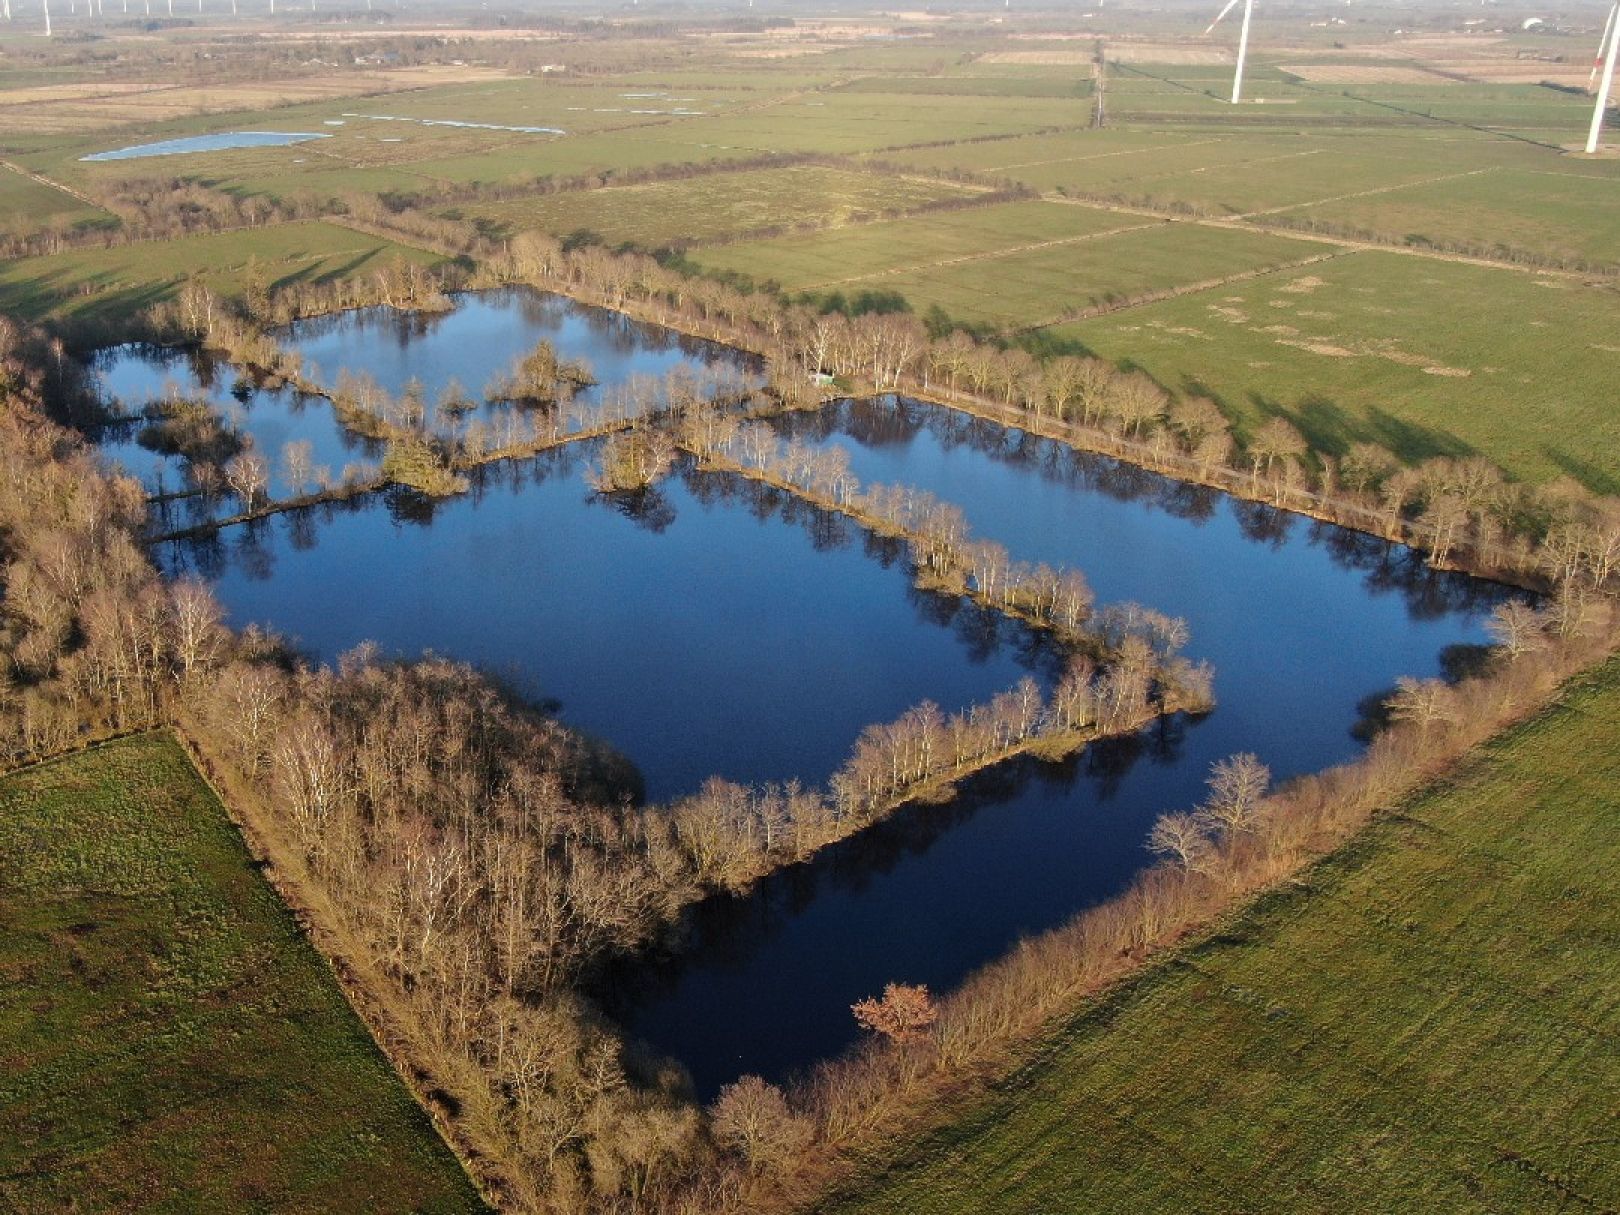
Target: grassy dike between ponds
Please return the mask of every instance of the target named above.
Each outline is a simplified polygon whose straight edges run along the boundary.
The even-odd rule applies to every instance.
[[[1572,682],[1552,707],[1479,748],[1435,785],[1380,817],[1335,853],[1075,1015],[1028,1064],[934,1135],[874,1152],[859,1179],[816,1209],[826,1215],[956,1215],[1079,1212],[1520,1211],[1613,1210],[1620,1206],[1620,888],[1620,659]]]
[[[486,1209],[471,1182],[346,1002],[331,971],[256,868],[226,813],[171,735],[154,731],[0,777],[0,1209],[11,1211],[243,1210],[472,1212]]]

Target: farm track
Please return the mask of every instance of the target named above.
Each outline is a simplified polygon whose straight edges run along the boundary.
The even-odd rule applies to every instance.
[[[1105,303],[1061,315],[1056,318],[1022,327],[1014,331],[1019,334],[1032,332],[1062,324],[1093,319],[1097,317],[1118,313],[1188,295],[1193,295],[1235,284],[1295,270],[1337,259],[1346,255],[1345,251],[1334,251],[1276,265],[1249,269],[1227,275],[1149,292],[1118,303]]]
[[[1001,165],[989,166],[980,171],[987,173],[1005,172],[1009,170],[1038,167],[1060,164],[1077,163],[1119,157],[1148,154],[1168,150],[1160,147],[1148,147],[1123,149],[1100,153],[1093,153],[1079,156],[1063,157]],[[1216,138],[1193,140],[1171,145],[1175,150],[1228,142],[1225,136]]]
[[[0,160],[0,166],[27,178],[38,184],[64,193],[97,210],[106,210],[104,205],[86,194],[70,186],[8,160]]]
[[[1048,201],[1125,214],[1157,217],[1168,221],[1221,229],[1262,233],[1310,243],[1334,245],[1347,250],[1388,253],[1427,260],[1511,271],[1534,277],[1553,278],[1571,282],[1590,283],[1605,276],[1592,273],[1528,265],[1501,260],[1319,233],[1260,223],[1249,223],[1241,217],[1223,218],[1182,215],[1122,203],[1052,194],[1041,196]]]
[[[1099,232],[1055,239],[954,256],[925,263],[908,265],[846,278],[811,284],[805,290],[819,290],[882,278],[985,260],[990,260],[1048,248],[1067,246],[1162,226],[1162,222],[1156,223],[1134,224]]]
[[[1378,187],[1266,209],[1244,213],[1233,218],[1245,220],[1344,201],[1412,189],[1497,172],[1497,165],[1482,168],[1441,175],[1425,179]]]

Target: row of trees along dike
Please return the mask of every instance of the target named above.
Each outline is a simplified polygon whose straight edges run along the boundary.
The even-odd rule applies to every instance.
[[[906,311],[845,316],[685,273],[644,256],[591,247],[568,250],[542,234],[528,233],[500,246],[482,247],[481,283],[522,282],[619,309],[700,336],[737,345],[814,376],[833,375],[852,392],[903,392],[1188,481],[1419,548],[1433,564],[1548,590],[1577,577],[1591,585],[1608,586],[1620,557],[1620,502],[1592,494],[1568,477],[1538,487],[1510,481],[1486,459],[1437,457],[1413,467],[1375,443],[1359,442],[1337,455],[1312,450],[1295,425],[1279,415],[1240,440],[1223,411],[1207,397],[1171,395],[1141,372],[1123,372],[1103,360],[1066,354],[1043,359],[1021,348],[931,326]],[[411,231],[410,216],[394,217],[402,233]]]
[[[839,1174],[851,1152],[888,1130],[937,1115],[939,1094],[996,1069],[1050,1017],[1245,896],[1295,869],[1478,740],[1546,698],[1559,679],[1612,648],[1612,505],[1570,489],[1514,486],[1477,461],[1404,468],[1376,451],[1337,461],[1314,458],[1285,430],[1237,448],[1212,404],[1172,400],[1147,381],[1086,359],[1037,361],[957,333],[933,336],[904,316],[841,317],[685,277],[648,260],[532,239],[511,242],[471,285],[526,281],[759,351],[808,374],[830,372],[884,391],[905,390],[1256,499],[1408,541],[1430,535],[1432,560],[1552,587],[1543,607],[1497,612],[1498,660],[1465,684],[1408,683],[1390,703],[1392,723],[1357,763],[1236,804],[1217,789],[1208,805],[1154,829],[1161,860],[1124,895],[1010,954],[939,1003],[902,986],[861,1009],[875,1036],[788,1090],[745,1080],[705,1113],[690,1107],[677,1072],[624,1047],[578,995],[572,979],[604,952],[635,948],[705,889],[741,887],[830,832],[857,829],[862,797],[881,802],[885,767],[924,784],[934,760],[976,752],[939,739],[967,731],[922,706],[902,722],[869,733],[829,791],[738,790],[720,783],[657,815],[613,800],[613,760],[507,699],[470,671],[451,663],[387,664],[362,651],[334,669],[311,669],[273,637],[228,634],[203,588],[159,582],[136,544],[140,493],[104,475],[68,434],[42,423],[34,403],[62,377],[59,346],[6,328],[6,501],[6,732],[17,757],[68,747],[100,732],[179,722],[294,896],[324,909],[323,944],[361,975],[370,1014],[457,1099],[447,1130],[507,1204],[540,1210],[764,1210],[796,1201]],[[1019,688],[978,714],[984,748],[1051,728],[1054,711]],[[1089,681],[1098,723],[1106,704],[1100,672]]]
[[[579,978],[610,956],[640,949],[708,892],[740,889],[979,767],[1023,752],[1061,754],[1092,738],[1137,729],[1162,712],[1201,707],[1176,680],[1186,670],[1145,617],[1079,655],[1049,698],[1028,680],[985,705],[948,717],[928,703],[865,733],[827,789],[745,788],[717,780],[669,807],[638,807],[626,798],[623,761],[511,698],[469,667],[440,659],[390,663],[365,647],[330,667],[313,666],[273,634],[225,629],[221,608],[201,583],[162,581],[141,550],[143,495],[132,480],[107,474],[90,448],[42,414],[51,354],[43,336],[0,323],[0,542],[6,588],[0,745],[16,765],[131,731],[169,725],[179,731],[325,952],[337,959],[354,1000],[492,1195],[516,1210],[720,1210],[751,1171],[716,1118],[692,1105],[679,1068],[629,1049],[578,992]]]
[[[542,1211],[741,1212],[785,1209],[823,1191],[872,1143],[940,1117],[944,1098],[1002,1072],[1052,1019],[1244,898],[1295,871],[1490,733],[1544,702],[1562,678],[1611,650],[1616,635],[1608,597],[1560,595],[1540,607],[1508,603],[1492,618],[1496,655],[1483,674],[1457,685],[1408,681],[1390,702],[1392,723],[1355,763],[1272,790],[1255,760],[1237,756],[1215,772],[1206,805],[1161,819],[1151,841],[1163,857],[1122,895],[1019,947],[941,1000],[900,983],[855,1010],[872,1031],[859,1047],[785,1088],[744,1077],[705,1111],[692,1106],[678,1070],[626,1047],[573,984],[594,958],[636,947],[707,889],[737,888],[863,823],[890,798],[1020,740],[1090,720],[1095,730],[1140,719],[1143,679],[1123,694],[1080,664],[1046,702],[1025,684],[980,711],[945,721],[928,705],[864,736],[831,790],[743,789],[720,782],[662,812],[628,806],[615,758],[513,701],[469,668],[442,660],[390,663],[363,649],[331,668],[310,666],[278,639],[255,630],[231,634],[205,587],[159,580],[137,541],[144,502],[132,481],[108,476],[75,436],[41,415],[41,396],[70,390],[42,337],[0,322],[0,535],[6,587],[0,737],[17,763],[131,729],[176,725],[350,988],[350,995],[493,1198],[509,1209]]]
[[[461,251],[475,263],[435,272],[399,262],[359,281],[292,285],[255,316],[192,283],[174,303],[160,305],[127,335],[170,341],[203,341],[242,363],[279,373],[295,373],[264,324],[372,304],[443,309],[450,290],[527,283],[764,356],[776,382],[791,383],[801,395],[805,381],[834,376],[851,392],[903,392],[1173,477],[1421,549],[1432,564],[1554,592],[1573,580],[1606,587],[1620,562],[1620,501],[1593,495],[1568,476],[1540,486],[1510,481],[1484,457],[1436,457],[1414,467],[1372,442],[1357,442],[1338,455],[1316,451],[1288,418],[1274,417],[1240,440],[1220,406],[1205,397],[1171,395],[1141,372],[1123,372],[1103,360],[1066,354],[1042,359],[1019,347],[931,324],[904,311],[846,315],[792,302],[781,295],[695,276],[637,253],[616,253],[595,245],[572,248],[537,232],[494,243],[462,223],[352,201],[388,233]]]

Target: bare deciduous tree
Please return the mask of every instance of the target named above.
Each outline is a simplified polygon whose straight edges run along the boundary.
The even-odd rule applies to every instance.
[[[1149,834],[1148,847],[1156,855],[1166,858],[1186,872],[1203,872],[1214,854],[1213,842],[1204,823],[1194,814],[1178,812],[1160,815]]]
[[[866,998],[852,1005],[852,1011],[858,1024],[863,1028],[880,1034],[898,1043],[911,1042],[923,1036],[936,1021],[938,1013],[927,986],[889,983],[885,987],[881,998]]]

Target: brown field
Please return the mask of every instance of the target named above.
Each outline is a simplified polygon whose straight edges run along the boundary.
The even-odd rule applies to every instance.
[[[1163,44],[1116,42],[1107,43],[1107,57],[1111,62],[1185,66],[1229,65],[1235,61],[1235,50],[1214,46],[1209,47]],[[1089,62],[1089,55],[1084,59]]]
[[[507,72],[483,67],[421,66],[373,71],[356,71],[267,80],[176,86],[161,82],[89,83],[40,87],[8,94],[8,128],[14,133],[83,133],[123,125],[160,122],[202,114],[253,110],[353,96],[380,94],[446,85],[506,80]]]
[[[1584,87],[1588,80],[1591,66],[1578,63],[1558,63],[1536,60],[1515,61],[1511,60],[1494,60],[1490,61],[1448,61],[1436,63],[1437,68],[1465,75],[1471,80],[1491,84],[1535,84],[1545,81],[1571,86]]]
[[[1427,85],[1460,83],[1452,78],[1415,66],[1348,64],[1321,64],[1317,65],[1283,65],[1279,70],[1311,83],[1367,85],[1372,84],[1410,84]]]
[[[983,63],[1034,66],[1079,66],[1089,64],[1094,60],[1091,51],[1065,50],[1033,50],[1029,51],[1002,51],[985,54],[978,61]]]

